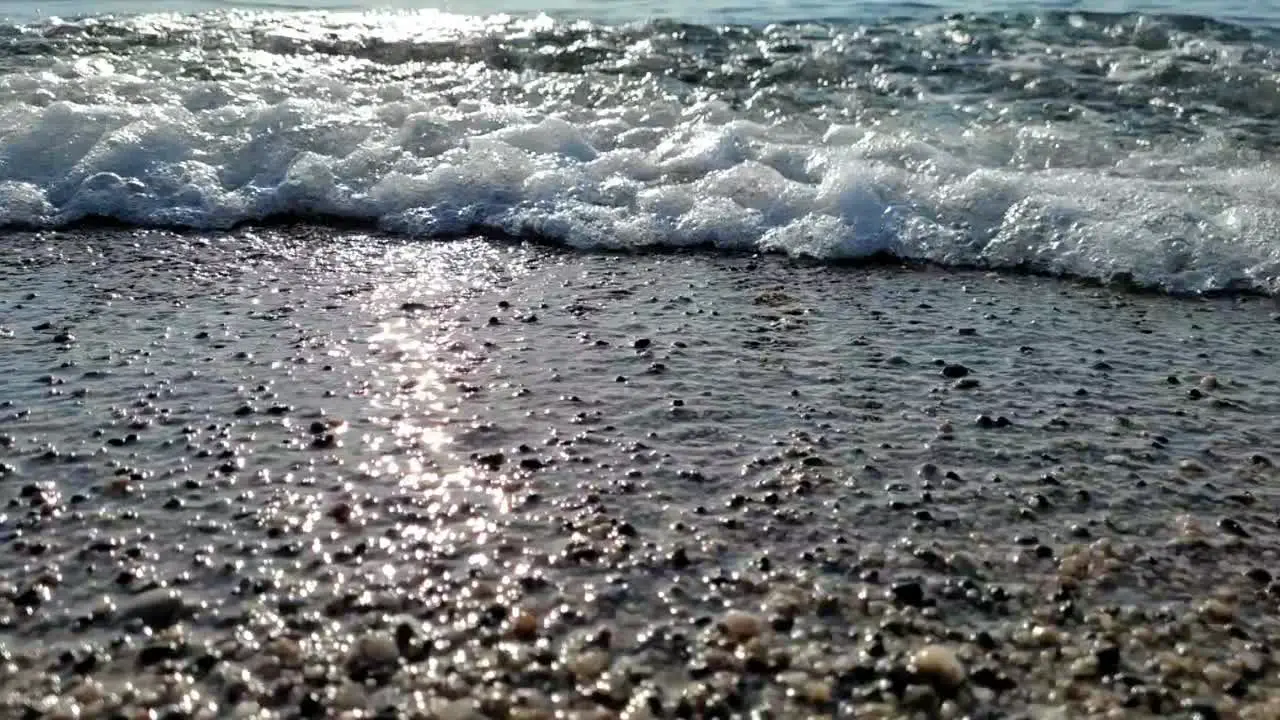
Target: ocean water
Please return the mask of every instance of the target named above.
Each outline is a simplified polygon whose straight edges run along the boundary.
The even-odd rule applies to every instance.
[[[832,262],[888,255],[914,261],[1127,281],[1172,292],[1280,290],[1280,198],[1275,151],[1280,140],[1280,3],[872,3],[779,2],[690,5],[666,1],[545,5],[521,0],[480,0],[437,7],[253,2],[153,2],[0,4],[0,196],[0,226],[58,229],[106,220],[128,226],[217,230],[270,219],[350,222],[426,240],[465,236],[513,237],[592,251],[699,247],[711,252],[768,252]]]

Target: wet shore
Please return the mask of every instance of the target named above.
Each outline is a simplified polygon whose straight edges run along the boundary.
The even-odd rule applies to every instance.
[[[478,241],[420,243],[319,229],[275,229],[206,236],[130,231],[7,235],[0,267],[0,571],[0,709],[14,717],[166,717],[584,717],[1280,717],[1276,657],[1277,426],[1280,331],[1270,299],[1169,299],[1047,279],[914,269],[802,267],[776,258],[588,255]]]

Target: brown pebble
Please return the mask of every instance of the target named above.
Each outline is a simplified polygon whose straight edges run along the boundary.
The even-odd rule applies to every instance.
[[[946,646],[938,645],[929,645],[919,649],[912,655],[910,665],[915,672],[928,682],[938,688],[954,689],[965,681],[965,670],[955,652]]]
[[[740,611],[730,611],[721,619],[721,624],[728,636],[739,643],[758,636],[763,628],[763,621],[756,615]]]
[[[1202,616],[1212,621],[1221,622],[1225,623],[1234,621],[1236,614],[1235,610],[1229,604],[1217,599],[1210,599],[1201,605],[1199,609]]]
[[[511,635],[522,640],[531,640],[537,637],[539,626],[539,622],[537,617],[532,613],[526,610],[517,609],[512,618],[511,623]]]

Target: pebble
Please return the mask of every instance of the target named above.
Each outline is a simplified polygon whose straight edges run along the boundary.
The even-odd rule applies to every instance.
[[[1229,604],[1216,598],[1211,598],[1200,605],[1199,610],[1200,614],[1211,621],[1226,623],[1234,621],[1236,617],[1236,610]]]
[[[302,649],[296,641],[287,637],[280,637],[271,641],[266,647],[267,652],[278,659],[283,667],[297,667],[301,665],[303,658]]]
[[[600,649],[588,649],[572,655],[566,665],[569,669],[581,681],[593,680],[606,670],[610,664],[610,657],[608,652]]]
[[[132,597],[120,610],[118,620],[123,623],[136,619],[154,630],[158,630],[170,627],[185,618],[193,609],[187,605],[181,592],[175,589],[157,588]]]
[[[378,631],[374,631],[366,634],[358,639],[352,652],[351,661],[365,667],[376,667],[392,665],[396,663],[399,657],[399,649],[394,639],[390,634]]]
[[[738,611],[730,611],[722,618],[721,623],[727,635],[737,642],[743,642],[761,634],[764,626],[763,620],[754,614]]]
[[[1265,585],[1271,582],[1273,577],[1269,571],[1263,568],[1255,567],[1246,571],[1245,574],[1249,579],[1261,585]]]
[[[1236,520],[1228,517],[1220,519],[1218,523],[1219,528],[1231,535],[1241,538],[1247,538],[1251,537],[1250,533]]]
[[[910,666],[917,676],[939,690],[952,690],[959,687],[965,680],[965,669],[955,652],[947,646],[934,644],[925,646],[915,651],[911,657]]]
[[[891,594],[896,603],[901,605],[915,607],[923,607],[926,602],[924,590],[919,582],[912,581],[894,584],[891,588]]]
[[[531,640],[537,637],[539,626],[538,617],[528,610],[517,609],[514,614],[511,621],[511,634],[518,639],[525,640]]]

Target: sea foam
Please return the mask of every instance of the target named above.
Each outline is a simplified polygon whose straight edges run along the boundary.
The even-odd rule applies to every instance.
[[[393,20],[295,16],[282,28],[252,16],[134,20],[132,43],[75,42],[0,78],[0,224],[11,227],[58,228],[100,217],[143,226],[219,229],[279,216],[352,219],[422,239],[493,232],[589,250],[697,247],[774,252],[822,260],[848,260],[886,253],[906,259],[1132,281],[1178,293],[1242,288],[1272,293],[1280,287],[1280,192],[1273,160],[1233,139],[1226,127],[1203,126],[1196,136],[1166,134],[1132,137],[1111,116],[1081,111],[1068,120],[1002,121],[964,107],[974,96],[907,100],[884,112],[845,108],[799,103],[805,87],[762,83],[759,92],[727,94],[655,74],[602,72],[599,64],[552,72],[476,56],[504,51],[490,27],[472,18],[428,37],[386,39]],[[465,61],[414,58],[452,42]],[[141,29],[165,28],[179,40],[146,44]],[[627,42],[611,36],[625,55],[653,45],[654,37]],[[848,90],[848,103],[866,105],[878,97]],[[1022,106],[993,94],[1008,113]],[[786,106],[764,96],[786,90]],[[826,62],[816,51],[805,62]],[[47,27],[26,34],[47,37]]]

